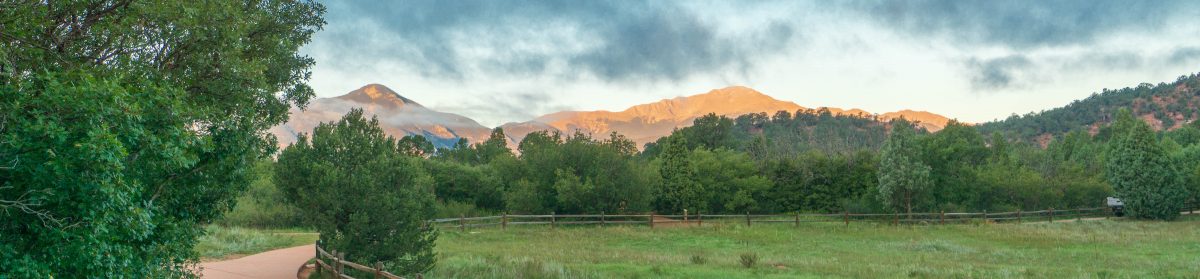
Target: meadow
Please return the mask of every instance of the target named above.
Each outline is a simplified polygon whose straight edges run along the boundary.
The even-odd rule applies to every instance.
[[[797,227],[781,224],[745,226],[730,223],[713,226],[681,228],[651,228],[643,226],[561,226],[554,228],[543,226],[510,226],[506,229],[486,228],[464,232],[444,228],[437,242],[438,261],[433,271],[426,273],[426,278],[899,278],[907,277],[928,278],[1200,278],[1200,218],[1189,216],[1175,222],[1112,220],[1087,220],[1075,222],[1011,224],[982,224],[931,226],[895,226],[873,223],[814,223]]]

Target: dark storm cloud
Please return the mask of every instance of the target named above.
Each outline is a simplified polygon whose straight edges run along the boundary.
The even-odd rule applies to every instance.
[[[1014,85],[1020,72],[1027,70],[1032,64],[1027,57],[1020,55],[1014,55],[991,59],[980,59],[972,58],[967,61],[967,68],[972,74],[970,81],[973,88],[987,90],[1003,89]]]
[[[316,46],[317,51],[325,52],[334,67],[371,67],[382,62],[392,62],[416,71],[425,77],[454,79],[469,78],[475,75],[520,77],[549,74],[570,78],[588,75],[608,81],[644,80],[680,80],[696,74],[746,69],[763,57],[782,51],[798,34],[790,23],[778,22],[764,25],[760,29],[726,34],[718,33],[717,23],[706,21],[694,12],[669,1],[350,1],[329,3],[328,21],[332,23]],[[571,69],[554,73],[555,67]],[[552,47],[538,47],[547,43]],[[573,44],[583,48],[572,49]]]
[[[999,1],[939,0],[869,1],[854,3],[851,7],[861,11],[882,25],[897,28],[907,34],[918,36],[942,36],[956,43],[992,45],[997,44],[1017,49],[1071,45],[1085,45],[1120,31],[1145,32],[1155,32],[1176,22],[1172,19],[1195,17],[1200,6],[1200,1],[1125,1],[1103,0],[1067,0],[1045,1],[1023,0]]]

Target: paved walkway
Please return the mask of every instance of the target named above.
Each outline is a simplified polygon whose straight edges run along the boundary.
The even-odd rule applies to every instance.
[[[211,279],[246,279],[250,278],[259,279],[290,279],[297,278],[297,273],[301,266],[314,256],[315,249],[313,244],[269,251],[236,259],[217,262],[201,263],[202,271],[202,278]]]

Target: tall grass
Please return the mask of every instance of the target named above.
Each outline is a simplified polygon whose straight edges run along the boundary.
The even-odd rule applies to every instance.
[[[217,260],[244,255],[253,254],[276,249],[291,247],[314,243],[319,235],[313,233],[290,231],[274,231],[235,227],[226,227],[214,225],[210,225],[206,227],[207,234],[199,239],[195,249],[203,260]]]
[[[924,226],[890,226],[885,224],[853,223],[848,227],[841,224],[757,225],[748,228],[738,225],[697,228],[598,227],[533,227],[511,226],[506,230],[489,228],[466,232],[444,231],[438,241],[439,263],[427,278],[843,278],[1159,278],[1196,278],[1200,273],[1200,222],[1193,220],[1177,222],[1109,221],[1088,221],[1063,223]]]

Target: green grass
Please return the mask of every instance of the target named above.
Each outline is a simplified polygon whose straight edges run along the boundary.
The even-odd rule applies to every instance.
[[[206,227],[208,234],[200,238],[199,242],[195,248],[203,260],[218,260],[253,254],[271,250],[314,243],[318,236],[317,234],[296,229],[263,230],[235,227],[228,227],[212,225]]]
[[[894,278],[910,277],[925,278],[1200,278],[1200,218],[1175,222],[1095,221],[1031,224],[1008,224],[893,227],[881,224],[859,223],[845,227],[837,223],[806,224],[798,228],[782,224],[762,224],[748,228],[738,225],[698,228],[596,227],[510,227],[506,230],[488,228],[466,233],[444,229],[438,241],[439,262],[427,278]],[[743,267],[743,255],[755,255],[756,259],[750,268]]]

